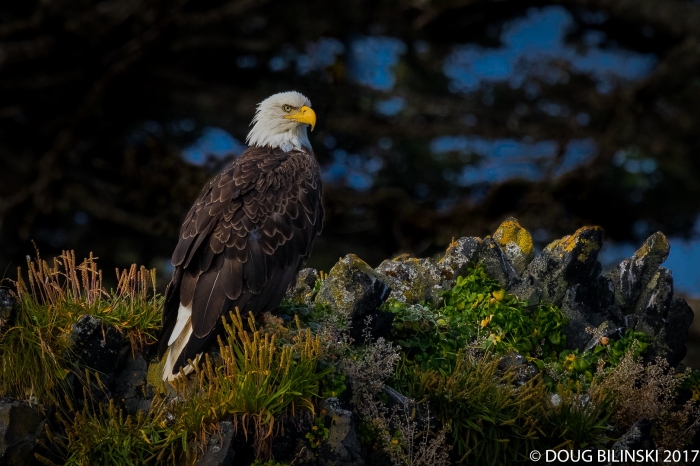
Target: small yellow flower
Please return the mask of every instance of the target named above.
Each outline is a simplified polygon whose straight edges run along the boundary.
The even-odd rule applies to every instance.
[[[600,339],[600,343],[603,345],[607,345],[609,342],[609,338],[607,337],[603,337]]]
[[[393,445],[397,445],[398,443],[398,439],[395,439],[395,438],[391,440],[391,442]]]
[[[501,301],[504,299],[505,295],[505,291],[501,289],[502,290],[497,290],[493,292],[492,291],[492,295],[497,301]]]
[[[312,425],[312,430],[316,431],[317,429],[318,431],[318,426],[314,425],[313,427]]]
[[[482,320],[480,325],[481,325],[482,328],[488,325],[490,322],[493,316],[493,314],[488,317]]]

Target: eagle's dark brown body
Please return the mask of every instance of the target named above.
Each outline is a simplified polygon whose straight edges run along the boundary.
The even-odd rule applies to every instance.
[[[301,267],[311,252],[312,244],[322,227],[323,211],[321,204],[322,188],[318,163],[309,149],[285,152],[278,148],[251,147],[207,184],[186,217],[181,229],[179,241],[172,258],[175,271],[166,292],[162,332],[159,345],[159,357],[163,356],[176,323],[179,307],[192,305],[192,335],[176,362],[174,370],[184,365],[214,339],[221,324],[221,317],[236,306],[244,315],[276,308]]]

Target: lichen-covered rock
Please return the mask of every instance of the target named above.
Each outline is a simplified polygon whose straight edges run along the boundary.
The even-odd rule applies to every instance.
[[[662,267],[660,267],[652,276],[644,288],[641,292],[633,309],[633,313],[642,316],[653,317],[663,319],[668,313],[674,291],[673,286],[673,280],[671,271]]]
[[[667,259],[670,252],[670,244],[663,233],[657,232],[650,236],[636,253],[631,257],[621,262],[619,266],[610,271],[607,275],[613,282],[615,289],[615,298],[617,303],[623,310],[627,314],[633,313],[639,296],[652,278],[657,272],[660,265]]]
[[[502,223],[493,235],[493,240],[499,245],[505,256],[513,267],[518,275],[521,275],[529,264],[535,257],[535,252],[531,235],[518,223],[517,219],[510,217]]]
[[[231,447],[235,432],[233,424],[228,421],[219,422],[219,431],[212,435],[208,436],[206,449],[203,456],[196,463],[197,466],[228,466],[234,464],[235,451]]]
[[[425,301],[436,305],[440,300],[440,292],[444,291],[441,285],[443,278],[437,263],[433,259],[427,258],[419,259],[403,255],[391,260],[384,260],[375,270],[380,275],[380,279],[392,290],[390,297],[408,304],[415,304]]]
[[[300,304],[310,306],[312,303],[315,296],[314,288],[318,277],[318,273],[317,269],[308,268],[300,270],[295,283],[287,292],[286,297],[296,304]]]
[[[496,280],[503,288],[510,289],[517,285],[520,281],[519,277],[514,268],[496,241],[490,237],[486,237],[483,241],[483,245],[478,254],[478,262],[483,265],[485,271],[488,275]]]
[[[327,440],[321,444],[319,451],[318,464],[321,466],[361,466],[365,464],[362,452],[362,448],[359,442],[355,429],[354,416],[352,412],[341,408],[340,404],[337,398],[328,398],[321,402],[320,407],[329,430],[329,436]]]
[[[355,320],[360,318],[379,307],[389,296],[391,289],[383,282],[381,277],[369,265],[353,254],[348,254],[333,266],[326,279],[323,283],[315,299],[316,304],[327,306],[334,311]]]
[[[686,352],[685,342],[689,328],[693,319],[693,312],[684,300],[674,297],[672,273],[667,269],[659,266],[667,259],[670,252],[670,245],[663,233],[657,232],[649,237],[636,253],[607,274],[614,285],[616,302],[624,312],[627,325],[637,331],[644,332],[653,338],[646,357],[651,358],[658,356],[666,358],[671,366],[677,365],[683,358]]]
[[[0,287],[0,330],[7,326],[11,321],[16,304],[14,297],[10,294],[8,290]]]
[[[22,465],[29,464],[33,458],[37,438],[42,435],[46,421],[39,408],[27,402],[2,397],[0,401],[0,464],[7,465]]]
[[[641,290],[634,306],[631,310],[637,317],[635,325],[635,330],[643,332],[653,337],[657,335],[666,324],[673,297],[673,281],[671,272],[667,269],[660,267],[650,278],[643,289]]]
[[[454,284],[456,277],[466,274],[470,265],[476,264],[479,252],[483,246],[483,239],[476,237],[463,237],[451,243],[447,249],[445,255],[439,262],[441,272],[445,281],[443,286],[450,287]]]
[[[105,324],[99,319],[90,315],[83,315],[72,325],[68,340],[70,344],[69,351],[79,359],[82,364],[103,374],[102,382],[109,385],[119,364],[120,358],[126,355],[128,348],[128,343],[122,334],[113,327]]]
[[[575,284],[584,284],[596,281],[601,271],[601,265],[597,260],[597,256],[602,244],[603,230],[599,227],[582,227],[573,234],[553,242],[546,246],[542,253],[530,263],[523,274],[523,280],[512,287],[510,291],[532,304],[536,304],[541,301],[549,304],[560,305],[564,299],[568,289]]]

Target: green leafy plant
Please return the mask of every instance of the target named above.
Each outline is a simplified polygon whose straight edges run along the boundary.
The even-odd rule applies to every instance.
[[[557,307],[548,305],[528,306],[515,296],[508,293],[494,280],[487,276],[482,267],[478,265],[465,276],[458,277],[453,288],[444,293],[444,305],[436,310],[425,304],[408,305],[391,299],[382,307],[395,315],[391,336],[405,351],[407,363],[414,362],[422,367],[448,371],[454,366],[458,352],[474,339],[481,338],[483,349],[493,349],[501,355],[514,350],[531,359],[538,357],[554,357],[565,348],[566,338],[563,332],[566,318]]]
[[[323,398],[338,397],[344,393],[347,388],[346,383],[347,379],[346,375],[339,371],[334,365],[330,365],[326,374],[321,381],[321,392]]]
[[[577,350],[565,350],[560,352],[557,358],[534,359],[533,361],[541,370],[545,371],[544,381],[550,391],[557,391],[558,387],[563,387],[568,390],[575,390],[588,387],[593,380],[594,374],[598,368],[608,370],[618,365],[624,356],[628,354],[635,359],[645,353],[649,345],[650,338],[647,334],[627,329],[623,337],[617,340],[605,337],[601,338],[598,344],[591,349],[583,352]]]
[[[557,307],[549,305],[528,306],[515,296],[508,293],[494,280],[487,276],[482,267],[476,267],[467,276],[457,278],[455,286],[444,294],[444,306],[442,311],[450,326],[463,326],[488,336],[487,341],[489,346],[494,346],[500,354],[513,350],[525,356],[532,356],[534,348],[538,349],[537,354],[545,357],[556,353],[565,347],[566,337],[563,332],[566,318]]]
[[[305,436],[309,441],[312,449],[318,448],[322,442],[328,439],[329,435],[329,429],[325,425],[323,418],[319,417],[315,421],[310,430]]]

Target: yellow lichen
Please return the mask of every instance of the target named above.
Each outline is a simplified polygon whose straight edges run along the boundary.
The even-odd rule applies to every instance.
[[[544,250],[551,253],[556,250],[560,251],[559,256],[562,257],[565,252],[571,252],[577,249],[579,253],[577,259],[582,262],[586,261],[592,252],[597,251],[599,247],[598,243],[589,239],[582,238],[583,234],[592,230],[601,230],[601,228],[596,226],[591,227],[583,227],[579,229],[572,235],[565,236],[564,238],[554,241],[547,246]]]
[[[666,237],[663,233],[657,232],[648,238],[640,248],[640,249],[636,251],[635,255],[638,259],[647,256],[649,253],[654,252],[660,253],[663,255],[668,253],[670,249],[670,246]]]
[[[492,237],[502,248],[511,243],[515,243],[524,255],[528,256],[534,253],[534,248],[532,238],[528,231],[521,226],[515,218],[509,218],[502,223]]]

